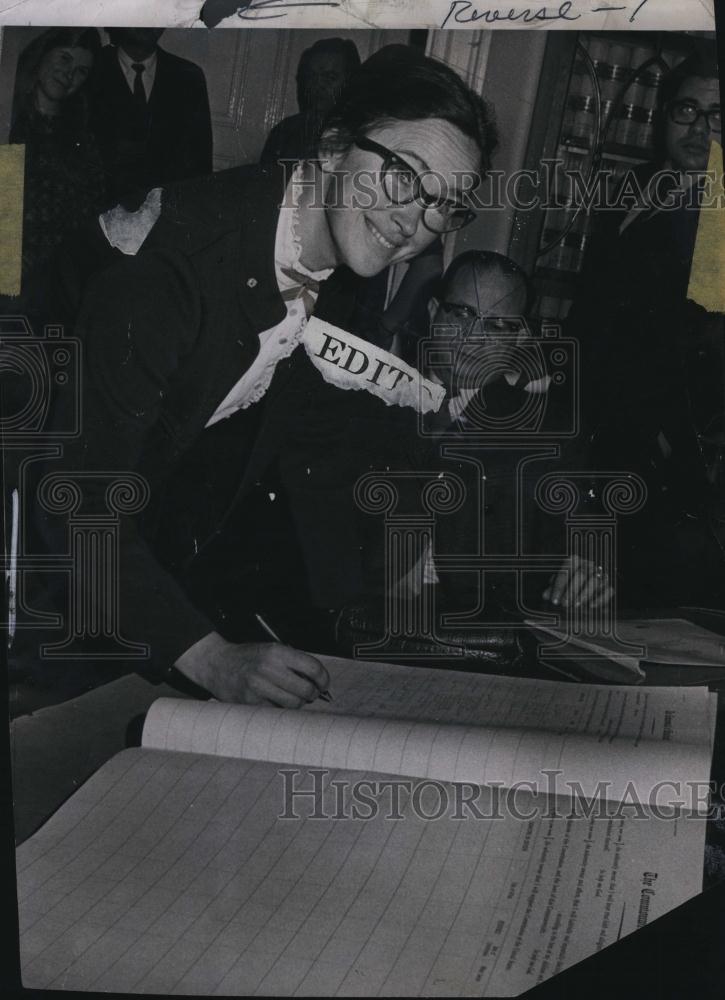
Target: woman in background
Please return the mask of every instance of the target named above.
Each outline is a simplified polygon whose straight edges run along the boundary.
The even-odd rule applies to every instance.
[[[68,28],[51,28],[32,41],[20,55],[17,65],[9,142],[26,146],[22,265],[24,283],[47,263],[58,246],[84,222],[103,208],[104,194],[102,167],[95,141],[89,128],[86,84],[101,46],[96,29]]]

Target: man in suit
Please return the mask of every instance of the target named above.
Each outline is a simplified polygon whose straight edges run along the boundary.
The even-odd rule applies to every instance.
[[[157,43],[164,29],[146,28],[109,28],[111,44],[103,48],[91,79],[92,121],[104,165],[109,205],[119,202],[135,208],[141,196],[151,188],[212,172],[212,129],[205,76],[200,67],[161,48]]]
[[[324,455],[330,441],[327,407],[336,415],[334,451],[353,450],[345,431],[363,393],[345,392],[324,381],[300,344],[310,311],[343,325],[350,301],[349,283],[419,254],[440,233],[458,228],[471,218],[465,203],[465,187],[487,167],[495,136],[487,106],[447,67],[420,54],[392,86],[385,74],[361,72],[328,120],[317,161],[302,163],[287,185],[280,169],[239,168],[163,190],[160,207],[137,235],[138,246],[124,245],[124,259],[103,267],[88,280],[76,329],[84,342],[83,435],[65,448],[61,468],[82,473],[89,511],[104,509],[108,470],[132,470],[149,484],[150,501],[142,516],[123,518],[118,588],[123,634],[150,645],[153,662],[174,668],[219,698],[295,707],[316,697],[327,681],[324,669],[316,659],[282,645],[251,643],[230,630],[195,581],[210,575],[196,571],[240,506],[278,465],[290,438],[300,441],[294,454]],[[375,200],[355,198],[359,177],[375,178]],[[41,527],[58,552],[59,520],[47,513]],[[421,174],[437,177],[436,194],[425,189]],[[237,557],[232,545],[221,545],[228,560]],[[319,476],[329,474],[331,462],[325,461]],[[209,572],[220,572],[214,558]]]
[[[621,189],[619,211],[599,212],[577,295],[567,321],[568,332],[580,340],[582,351],[582,399],[591,442],[589,460],[593,468],[625,469],[644,477],[648,491],[646,506],[620,524],[621,595],[629,608],[702,604],[718,606],[725,598],[722,472],[722,419],[725,406],[723,315],[707,311],[689,296],[689,281],[703,198],[707,198],[707,169],[712,141],[721,139],[720,95],[715,53],[704,44],[673,70],[662,86],[657,125],[657,160],[638,169]]]
[[[547,472],[577,464],[574,448],[569,446],[562,458],[551,460],[551,444],[565,439],[570,418],[569,385],[558,387],[546,369],[547,361],[529,327],[527,312],[532,296],[528,275],[516,262],[493,251],[470,250],[454,258],[441,281],[438,296],[433,299],[432,333],[443,350],[433,350],[430,374],[444,383],[448,392],[443,406],[430,422],[430,430],[441,436],[435,441],[475,443],[468,462],[457,459],[440,464],[461,475],[468,484],[468,500],[458,515],[441,519],[438,534],[442,552],[465,555],[479,533],[476,525],[482,523],[486,554],[561,552],[561,526],[546,519],[538,509],[534,496],[536,481]],[[613,594],[603,569],[572,552],[548,582],[540,583],[538,594],[532,588],[528,598],[535,602],[539,599],[564,608],[582,604],[600,608]],[[512,573],[488,573],[486,583],[486,603],[509,610],[516,607]],[[471,574],[449,573],[442,580],[449,600],[460,600],[460,589],[472,582]],[[550,446],[536,456],[538,434]],[[477,481],[474,460],[480,462],[484,480]],[[477,501],[483,505],[483,522]]]
[[[656,157],[625,175],[610,206],[594,214],[589,249],[585,257],[577,293],[566,324],[571,332],[581,340],[586,390],[582,397],[588,421],[595,426],[612,391],[611,378],[602,377],[604,372],[617,379],[625,374],[624,357],[630,371],[643,365],[675,364],[653,349],[667,331],[684,322],[689,278],[711,141],[721,139],[719,83],[714,51],[705,48],[688,57],[665,78],[660,92],[656,128]]]
[[[407,622],[406,634],[386,639],[388,653],[424,654],[448,662],[464,653],[480,668],[502,673],[518,667],[524,648],[524,634],[511,627],[543,600],[550,609],[602,608],[613,594],[605,569],[574,553],[564,558],[566,540],[562,517],[544,515],[535,499],[536,483],[548,473],[577,467],[574,449],[565,445],[572,425],[572,379],[558,385],[559,371],[550,376],[541,340],[533,335],[527,315],[532,296],[528,276],[516,262],[490,250],[468,250],[453,259],[429,303],[430,331],[409,361],[447,389],[439,411],[421,417],[409,410],[382,443],[375,471],[395,469],[393,488],[399,494],[395,514],[399,525],[413,526],[427,509],[421,501],[437,477],[464,484],[460,504],[436,518],[434,549],[415,550],[412,531],[405,550],[385,551],[378,535],[367,535],[368,588],[358,601],[346,607],[337,624],[337,636],[344,648],[381,640],[393,623]],[[560,568],[553,574],[529,571],[518,581],[514,571],[522,556],[549,555]],[[480,575],[471,565],[472,558],[484,555],[500,564]],[[433,605],[444,614],[435,620],[435,640],[425,630]],[[383,572],[400,574],[390,591],[373,584],[386,576]],[[369,434],[386,433],[382,422],[377,430],[371,423]],[[561,456],[554,456],[554,445],[561,445]],[[445,621],[454,615],[459,621],[452,626]]]
[[[298,113],[284,118],[271,129],[260,157],[260,162],[264,164],[275,163],[279,160],[294,161],[314,156],[324,120],[338,99],[347,82],[361,63],[356,45],[352,40],[339,38],[319,39],[304,51],[300,58],[296,74]]]

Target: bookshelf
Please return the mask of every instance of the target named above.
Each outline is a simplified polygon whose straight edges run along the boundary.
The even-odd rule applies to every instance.
[[[669,68],[674,66],[688,53],[687,36],[677,33],[581,33],[564,46],[554,40],[547,57],[535,114],[539,126],[532,129],[524,167],[535,170],[546,157],[552,162],[544,208],[534,213],[517,211],[509,251],[532,274],[536,295],[534,311],[541,319],[556,321],[565,319],[576,291],[577,281],[590,240],[591,216],[586,206],[582,207],[572,175],[579,175],[579,185],[611,192],[617,188],[626,172],[654,157],[655,113],[661,84]]]

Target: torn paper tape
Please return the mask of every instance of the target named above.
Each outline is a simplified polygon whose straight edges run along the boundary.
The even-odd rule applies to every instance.
[[[143,27],[205,27],[198,17],[204,0],[154,0],[153,4],[145,0],[107,0],[90,4],[72,0],[0,0],[0,24],[54,26],[74,25],[85,27],[128,26]]]
[[[714,0],[572,0],[532,3],[528,0],[502,4],[470,0],[205,0],[112,0],[88,5],[75,0],[0,0],[0,23],[19,25],[140,26],[245,28],[389,29],[416,28],[474,30],[487,29],[550,30],[715,30]]]
[[[697,303],[710,312],[725,313],[725,208],[723,204],[723,151],[719,143],[712,141],[708,166],[708,175],[715,179],[712,203],[701,208],[688,288],[688,298]]]
[[[201,14],[207,24],[225,28],[248,27],[306,28],[351,29],[361,28],[386,29],[418,28],[473,30],[479,29],[560,30],[715,30],[713,0],[618,0],[608,3],[597,0],[571,0],[532,4],[529,0],[502,4],[469,0],[352,0],[292,2],[285,0],[207,0]]]
[[[162,188],[158,187],[150,191],[141,207],[135,211],[128,211],[120,204],[99,216],[99,224],[110,245],[126,255],[136,255],[146,238],[160,216],[162,200]]]
[[[362,339],[316,317],[312,317],[306,326],[302,341],[312,362],[326,381],[342,389],[366,390],[390,405],[409,406],[421,413],[435,412],[439,409],[445,395],[444,387],[432,382],[394,355]]]
[[[25,147],[21,145],[2,145],[0,149],[0,295],[19,295],[21,288],[21,270]]]

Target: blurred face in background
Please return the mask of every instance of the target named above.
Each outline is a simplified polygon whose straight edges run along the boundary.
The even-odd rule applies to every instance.
[[[57,114],[63,101],[73,96],[87,80],[93,64],[93,57],[90,51],[81,47],[57,47],[46,53],[39,65],[35,91],[37,104],[40,111],[46,114]]]
[[[721,143],[720,114],[720,97],[718,80],[714,78],[690,77],[683,82],[674,98],[667,107],[666,116],[665,144],[668,161],[677,170],[706,170],[708,162],[711,138]],[[703,111],[716,113],[705,117]]]
[[[526,285],[519,274],[506,274],[499,266],[479,267],[462,266],[447,285],[443,297],[438,301],[433,320],[436,336],[453,349],[453,364],[434,371],[452,395],[464,389],[476,389],[496,378],[515,373],[508,359],[514,347],[529,335],[524,318],[527,296]]]
[[[331,109],[338,97],[347,79],[345,61],[341,55],[332,53],[326,54],[317,54],[311,59],[308,69],[304,87],[307,107],[316,114],[323,116]]]

